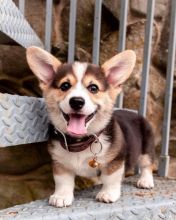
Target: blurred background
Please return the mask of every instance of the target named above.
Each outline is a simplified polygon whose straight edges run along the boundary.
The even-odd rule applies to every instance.
[[[24,203],[35,199],[46,198],[52,193],[54,186],[50,161],[50,158],[47,152],[46,143],[39,143],[22,146],[17,146],[4,148],[0,148],[0,208],[4,208],[15,204]],[[154,130],[156,150],[159,154],[161,143],[161,137],[166,79],[166,72],[168,49],[168,45],[170,14],[170,0],[156,0],[152,40],[152,56],[150,70],[149,87],[147,105],[147,116]],[[126,48],[134,50],[137,56],[137,62],[131,78],[128,81],[124,89],[124,107],[139,110],[139,105],[141,82],[141,75],[143,63],[144,35],[146,22],[147,0],[129,0],[127,33],[126,38]],[[0,45],[0,92],[5,93],[39,97],[42,95],[36,78],[30,71],[26,62],[25,51],[23,47],[15,45]],[[78,0],[77,3],[76,37],[75,60],[91,62],[92,58],[93,27],[95,0]],[[120,0],[104,0],[102,7],[102,18],[100,48],[100,64],[102,63],[117,53],[119,32]],[[53,8],[52,31],[52,47],[51,52],[63,62],[67,62],[69,15],[70,0],[54,0]],[[25,7],[25,17],[42,41],[44,41],[46,0],[26,0]],[[176,84],[176,70],[175,68],[174,79],[174,88],[172,106],[172,114],[170,140],[170,159],[169,177],[176,178]],[[88,186],[90,182],[79,178],[77,181],[77,189]],[[15,3],[18,7],[18,0],[14,0]],[[156,160],[156,170],[157,168],[157,158]]]

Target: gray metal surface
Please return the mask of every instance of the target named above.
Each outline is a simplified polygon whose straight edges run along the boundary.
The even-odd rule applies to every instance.
[[[102,0],[96,0],[95,3],[94,19],[94,23],[93,38],[93,44],[92,61],[93,63],[98,65],[99,63],[99,59],[100,45],[100,41],[101,25],[101,20],[102,4]]]
[[[94,219],[95,220],[153,220],[176,220],[176,181],[174,180],[155,179],[155,187],[153,190],[149,190],[137,189],[135,186],[136,182],[136,178],[129,178],[124,181],[122,188],[122,194],[120,199],[116,203],[110,204],[100,203],[95,201],[95,196],[101,186],[94,187],[90,189],[81,191],[75,193],[75,200],[71,207],[62,208],[58,208],[52,207],[48,205],[48,200],[43,200],[32,202],[28,204],[20,205],[3,210],[0,211],[0,220],[10,220],[12,219],[25,220],[23,219],[32,220],[90,220]]]
[[[52,14],[53,0],[46,0],[46,13],[45,28],[45,51],[46,49],[49,53],[51,50],[51,42],[52,26]]]
[[[169,164],[169,155],[168,157],[169,151],[169,145],[170,127],[171,115],[172,101],[173,89],[174,71],[175,65],[176,35],[176,1],[172,0],[171,3],[171,20],[170,25],[169,44],[168,53],[167,68],[166,87],[165,101],[164,112],[163,128],[162,137],[162,146],[160,159],[159,168],[159,175],[162,176],[167,176],[168,172]]]
[[[77,0],[70,0],[70,7],[69,24],[69,39],[68,56],[68,62],[71,63],[74,61],[75,49],[75,42],[76,26],[76,22],[77,6]]]
[[[141,115],[146,116],[147,102],[148,84],[149,73],[151,57],[152,38],[153,24],[154,14],[155,0],[148,0],[147,7],[147,20],[145,30],[145,39],[143,57],[143,66],[142,73],[141,90],[140,105],[139,112]]]
[[[124,50],[125,49],[126,39],[127,22],[128,10],[128,5],[129,1],[127,0],[121,0],[120,7],[121,7],[120,10],[120,24],[119,33],[119,37],[118,52],[120,52]],[[116,106],[120,108],[124,107],[123,106],[123,92],[121,92],[117,99]]]
[[[20,11],[12,1],[13,0],[0,0],[0,43],[8,42],[9,43],[14,43],[15,42],[21,45],[26,48],[27,47],[34,45],[36,46],[43,47],[42,43],[34,31],[29,24],[25,19],[23,15]],[[5,36],[9,40],[5,41]],[[1,32],[2,34],[2,39],[1,36]]]
[[[25,0],[19,0],[19,9],[24,16],[25,14]]]
[[[48,124],[48,119],[45,105],[43,99],[36,98],[30,97],[24,97],[15,95],[1,94],[0,92],[0,147],[4,147],[9,146],[28,143],[39,142],[47,140]]]

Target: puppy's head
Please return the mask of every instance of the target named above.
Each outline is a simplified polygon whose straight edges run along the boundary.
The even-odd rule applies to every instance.
[[[127,50],[111,58],[100,67],[93,64],[75,62],[72,64],[63,64],[53,56],[47,52],[37,47],[29,47],[27,50],[27,60],[30,67],[39,80],[39,84],[44,96],[50,118],[54,126],[63,132],[75,136],[83,136],[91,133],[95,133],[105,128],[111,118],[115,101],[117,96],[121,91],[121,85],[129,78],[134,66],[136,57],[134,51]]]

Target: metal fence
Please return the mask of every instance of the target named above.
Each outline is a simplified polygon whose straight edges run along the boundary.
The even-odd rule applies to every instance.
[[[164,115],[162,136],[162,140],[161,153],[159,163],[159,176],[167,176],[168,172],[169,162],[169,142],[170,126],[171,116],[172,94],[173,89],[174,69],[175,59],[176,37],[176,0],[171,0],[170,28],[169,40],[168,55],[167,70],[166,87],[165,98]],[[141,85],[141,92],[139,114],[145,116],[147,107],[147,99],[149,76],[149,71],[151,56],[152,35],[152,31],[154,16],[155,4],[155,0],[147,0],[147,14],[145,32],[145,38],[143,58],[142,78]],[[101,24],[102,0],[95,0],[94,22],[93,39],[93,45],[92,62],[98,65],[99,61],[100,38]],[[76,18],[77,4],[77,0],[70,0],[70,8],[69,29],[69,33],[68,62],[72,62],[74,60],[75,48]],[[120,0],[120,21],[119,36],[117,48],[118,52],[125,50],[126,32],[127,25],[128,5],[128,0]],[[45,39],[44,46],[47,51],[51,51],[52,15],[52,8],[53,0],[46,0],[46,10],[45,33]],[[19,8],[21,12],[25,15],[25,0],[19,0]],[[121,94],[117,101],[117,107],[123,108],[123,94]]]

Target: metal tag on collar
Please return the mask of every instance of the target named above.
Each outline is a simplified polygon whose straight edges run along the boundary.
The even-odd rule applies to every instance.
[[[90,150],[93,155],[92,161],[91,159],[88,164],[89,164],[89,166],[93,168],[97,168],[100,167],[100,164],[97,160],[97,156],[102,150],[102,145],[100,141],[99,140],[98,136],[94,134],[92,135],[94,135],[96,139],[95,140],[90,146]],[[95,152],[93,152],[92,146],[94,143],[97,144],[99,144],[100,147],[99,151]]]

